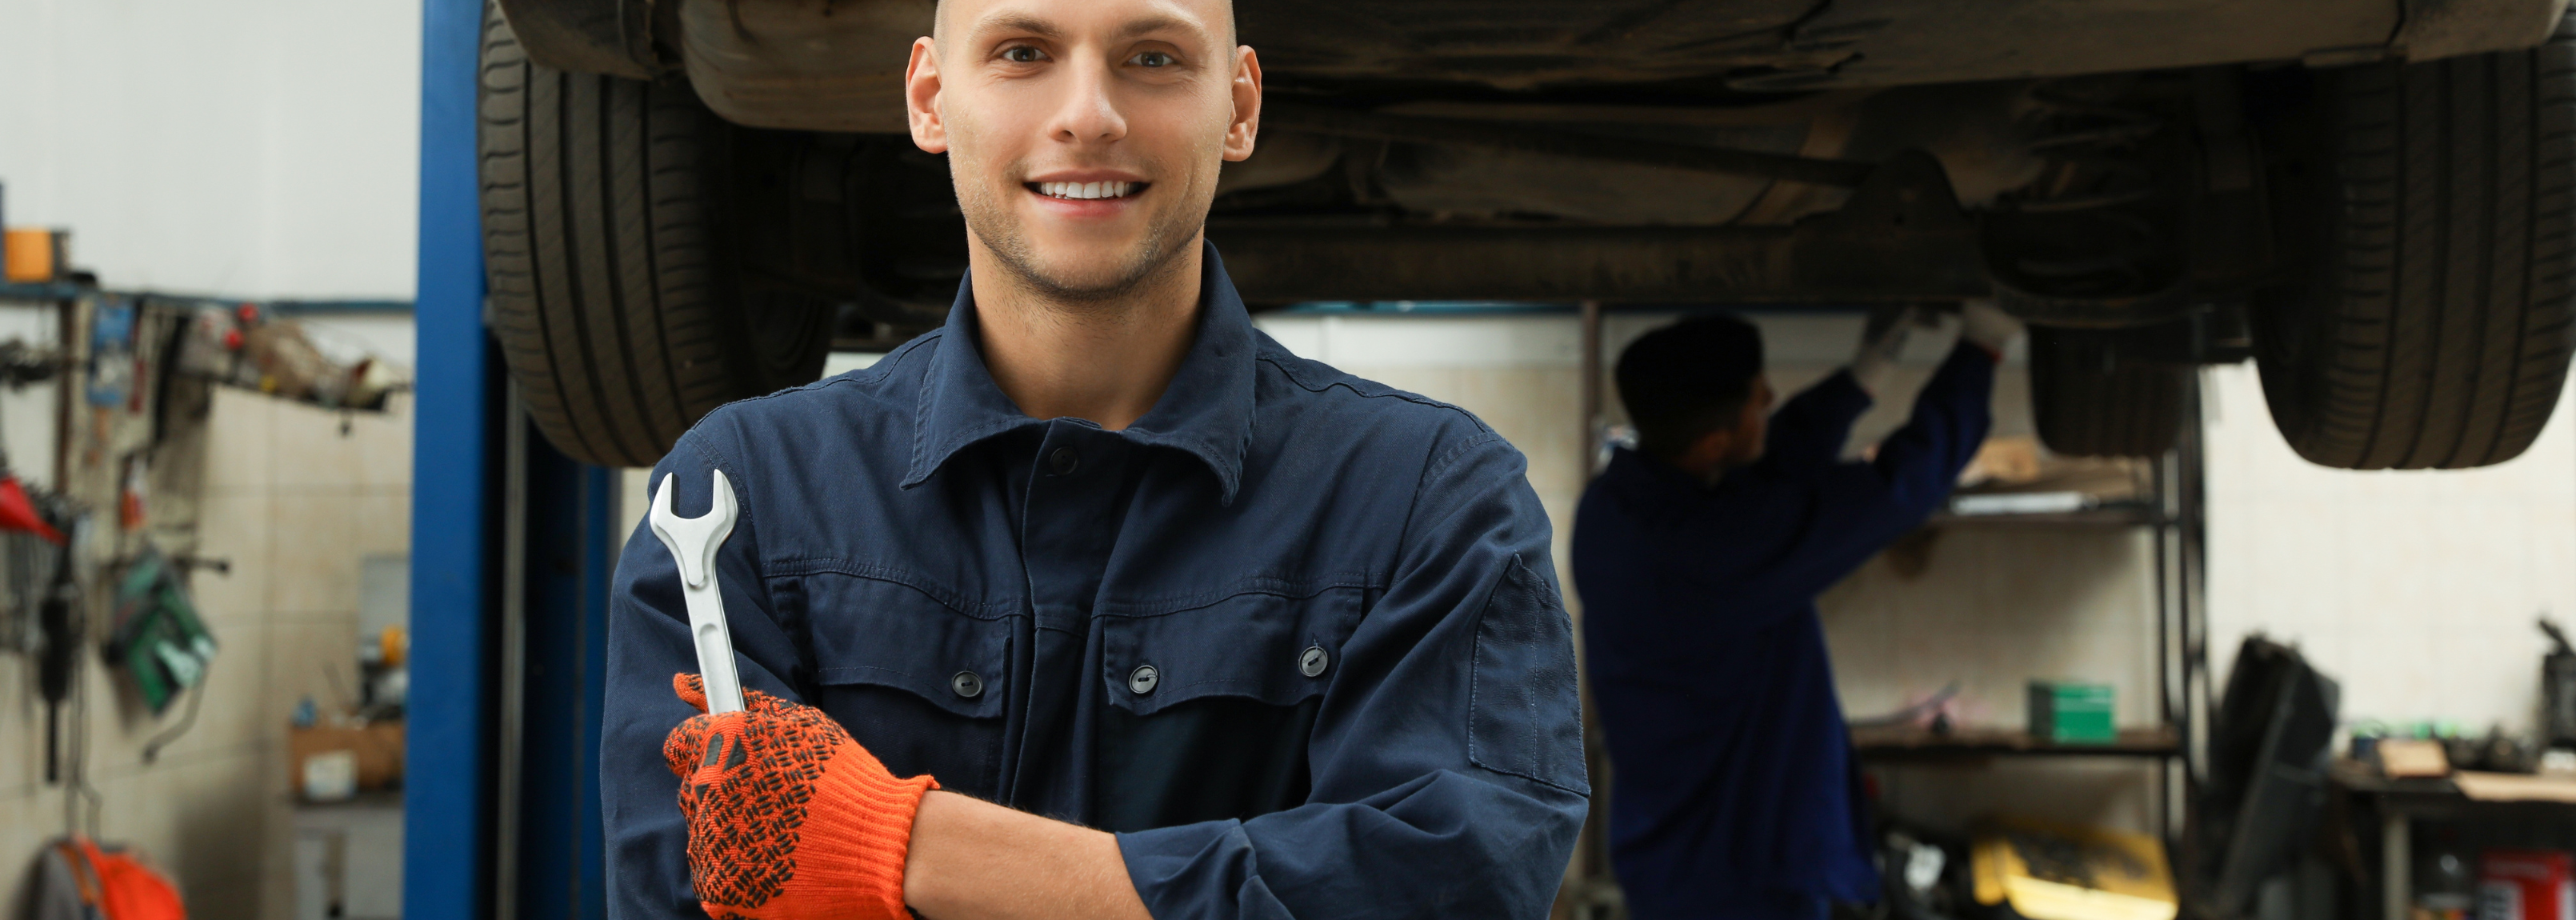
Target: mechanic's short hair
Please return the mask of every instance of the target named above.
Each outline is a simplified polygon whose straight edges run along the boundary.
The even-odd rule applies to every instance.
[[[1617,390],[1638,433],[1639,449],[1657,457],[1676,457],[1706,433],[1732,427],[1751,395],[1753,382],[1764,370],[1764,346],[1757,327],[1732,314],[1713,314],[1688,318],[1649,332],[1624,349],[1614,370]]]

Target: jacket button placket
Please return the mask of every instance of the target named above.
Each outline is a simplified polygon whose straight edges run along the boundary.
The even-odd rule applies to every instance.
[[[1080,422],[1060,420],[1049,423],[1032,468],[1022,522],[1022,557],[1034,620],[1031,674],[1022,688],[1028,699],[1027,719],[1021,727],[1020,764],[1014,775],[1023,779],[1013,798],[1087,802],[1090,778],[1081,766],[1092,760],[1090,715],[1100,706],[1102,689],[1096,675],[1101,657],[1089,615],[1116,540],[1114,500],[1132,447],[1123,437]],[[1025,784],[1043,781],[1051,788],[1041,790]]]

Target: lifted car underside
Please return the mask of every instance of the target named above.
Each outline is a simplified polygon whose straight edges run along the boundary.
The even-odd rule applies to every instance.
[[[1267,80],[1259,145],[1250,160],[1226,164],[1208,227],[1246,301],[1483,299],[1764,304],[1937,303],[1991,297],[2038,328],[2033,367],[2059,418],[2137,419],[2041,432],[2063,453],[2153,455],[2171,445],[2179,414],[2111,412],[2114,403],[2179,406],[2192,364],[2256,355],[2283,434],[2310,460],[2354,468],[2476,466],[2518,455],[2554,405],[2571,346],[2576,188],[2576,32],[2562,21],[2567,0],[2142,0],[2114,5],[2056,0],[1237,0],[1242,40],[1260,52]],[[940,322],[966,266],[966,237],[942,158],[919,152],[905,133],[900,76],[911,40],[929,31],[934,0],[499,0],[486,41],[486,217],[495,301],[515,371],[561,390],[562,421],[539,424],[601,462],[647,460],[713,402],[800,381],[827,346],[880,347]],[[608,383],[575,393],[562,382],[652,379],[658,367],[700,369],[668,406],[619,420]],[[618,348],[567,344],[581,329],[628,330]],[[697,357],[675,356],[683,337],[713,335]],[[668,251],[635,262],[638,235]],[[599,361],[641,349],[622,370]]]

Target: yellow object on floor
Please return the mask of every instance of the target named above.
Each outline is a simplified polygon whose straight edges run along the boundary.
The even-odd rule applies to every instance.
[[[2103,828],[2068,826],[2008,819],[1978,834],[1972,849],[1972,868],[1976,901],[1990,906],[2008,901],[2014,912],[2031,920],[2173,920],[2179,911],[2172,878],[2162,845],[2151,836]]]

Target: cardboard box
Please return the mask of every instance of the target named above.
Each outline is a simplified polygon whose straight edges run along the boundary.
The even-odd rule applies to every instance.
[[[42,228],[20,227],[0,231],[0,278],[10,283],[42,283],[56,280],[60,273],[60,249],[62,241],[58,232]]]
[[[373,723],[356,727],[331,727],[291,728],[289,734],[289,755],[286,766],[290,786],[301,797],[306,758],[332,751],[350,751],[356,759],[358,776],[357,791],[368,792],[399,788],[401,784],[405,746],[405,726],[401,721]]]
[[[2477,920],[2576,920],[2576,855],[2563,852],[2496,849],[2483,854]]]
[[[2451,772],[2444,746],[2438,741],[2427,739],[2391,739],[2380,739],[2374,747],[2383,775],[2390,778],[2417,778],[2446,776]]]

